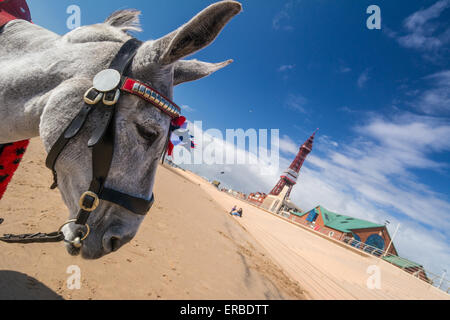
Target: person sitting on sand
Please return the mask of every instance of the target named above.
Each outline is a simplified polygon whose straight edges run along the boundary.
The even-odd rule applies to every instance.
[[[231,215],[239,217],[242,217],[242,208],[238,209],[240,210],[235,210],[230,213]]]
[[[237,206],[235,205],[230,212],[231,215],[233,215],[233,213],[237,210]]]
[[[235,211],[231,214],[234,216],[240,217],[238,216],[240,216],[238,212],[239,211]]]
[[[233,216],[237,216],[240,217],[240,214],[236,207],[234,207],[232,211],[229,213]]]

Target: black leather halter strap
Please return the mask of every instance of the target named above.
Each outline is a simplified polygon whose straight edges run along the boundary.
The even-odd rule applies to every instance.
[[[81,196],[79,204],[80,208],[75,224],[85,225],[91,212],[97,208],[101,199],[118,205],[138,215],[146,215],[155,201],[153,193],[150,200],[143,199],[104,187],[111,165],[114,151],[115,129],[114,119],[115,111],[115,104],[120,94],[119,87],[123,84],[119,84],[119,86],[109,92],[101,93],[93,87],[87,94],[88,99],[95,100],[98,95],[102,95],[104,98],[96,103],[88,104],[86,103],[81,110],[53,146],[48,155],[45,165],[53,171],[54,181],[52,188],[57,188],[57,175],[55,169],[55,165],[58,158],[70,140],[80,132],[90,113],[96,108],[101,116],[100,122],[96,123],[95,128],[88,143],[88,147],[92,149],[92,180],[88,190]],[[135,39],[131,39],[124,44],[112,62],[109,68],[118,71],[123,79],[124,74],[128,69],[138,49],[142,43]],[[104,103],[110,101],[112,102],[107,104]]]

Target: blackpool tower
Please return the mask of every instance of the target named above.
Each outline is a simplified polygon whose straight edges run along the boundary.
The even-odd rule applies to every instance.
[[[287,170],[281,175],[280,179],[276,185],[269,194],[272,195],[277,196],[281,193],[285,186],[288,186],[288,190],[285,197],[289,198],[291,192],[294,185],[296,184],[300,170],[308,154],[312,151],[314,139],[315,135],[317,131],[301,146],[296,157]]]

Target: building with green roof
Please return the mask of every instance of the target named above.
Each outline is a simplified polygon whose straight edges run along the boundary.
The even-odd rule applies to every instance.
[[[349,240],[353,239],[367,245],[364,250],[372,253],[381,255],[382,250],[386,250],[391,240],[391,238],[385,225],[379,224],[361,219],[340,214],[330,211],[322,206],[317,207],[305,213],[291,214],[290,219],[308,226],[329,236],[338,240],[347,240],[348,243],[353,243]],[[392,255],[398,255],[393,243],[388,250]]]
[[[332,238],[343,241],[359,249],[380,257],[384,260],[410,273],[427,282],[430,282],[422,265],[403,258],[399,257],[397,252],[393,243],[389,245],[391,238],[385,225],[379,224],[365,220],[344,215],[332,212],[322,206],[319,206],[307,212],[302,213],[298,212],[291,212],[289,219],[296,222],[310,227]],[[384,252],[389,246],[389,250],[385,255]]]

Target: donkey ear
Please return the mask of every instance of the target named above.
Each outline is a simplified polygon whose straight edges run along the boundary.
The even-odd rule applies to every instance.
[[[221,1],[208,7],[198,14],[191,20],[180,28],[157,41],[161,43],[162,49],[162,53],[158,60],[161,65],[168,65],[173,63],[182,58],[192,54],[202,49],[210,44],[214,41],[221,31],[230,20],[242,10],[241,4],[234,1]]]
[[[141,15],[141,11],[133,9],[126,10],[120,10],[115,12],[110,16],[106,19],[105,23],[117,28],[118,28],[124,32],[134,31],[138,32],[142,31],[140,24],[140,20],[139,16]]]
[[[206,77],[227,66],[233,62],[233,60],[229,60],[219,63],[209,63],[196,60],[180,60],[175,63],[174,70],[174,86],[187,82],[194,81]]]

